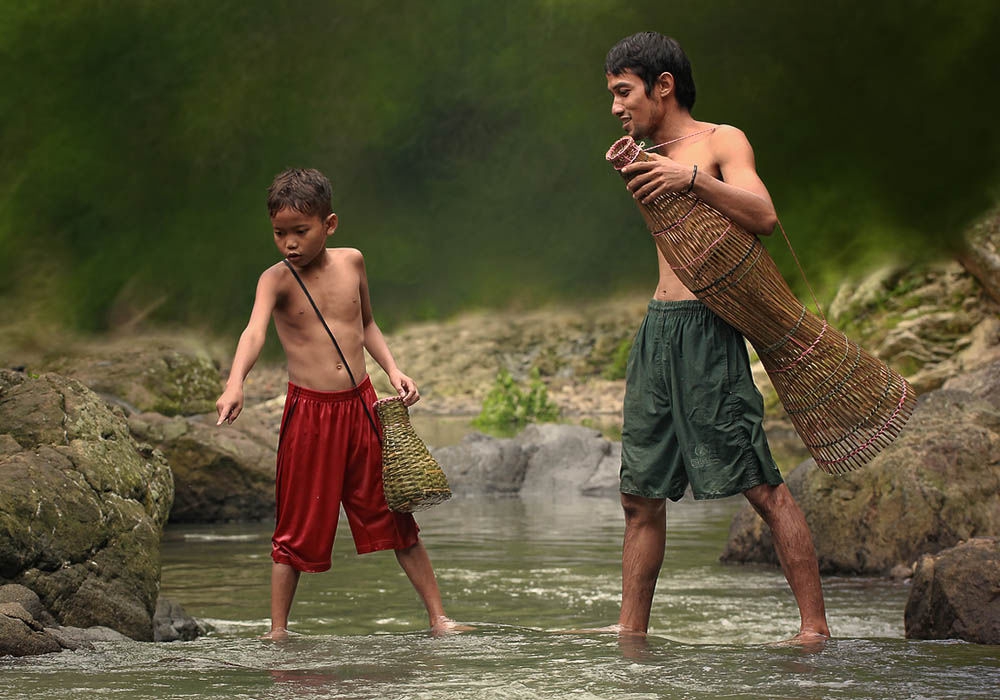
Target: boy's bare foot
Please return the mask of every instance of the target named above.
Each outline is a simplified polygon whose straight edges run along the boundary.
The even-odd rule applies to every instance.
[[[258,638],[262,640],[277,641],[283,641],[288,639],[289,635],[287,628],[282,627],[271,630]]]
[[[469,631],[476,629],[471,626],[458,623],[443,615],[436,618],[431,626],[430,630],[433,635],[438,636]]]

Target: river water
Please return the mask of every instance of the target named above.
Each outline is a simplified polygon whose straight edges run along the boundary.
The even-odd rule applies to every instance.
[[[540,500],[455,499],[420,515],[423,536],[435,564],[449,615],[477,627],[471,632],[436,639],[427,633],[423,608],[389,552],[355,556],[346,522],[337,540],[331,572],[303,576],[292,613],[292,629],[299,634],[283,644],[256,640],[268,628],[269,527],[261,524],[168,527],[164,535],[162,593],[214,627],[211,635],[188,643],[98,643],[95,650],[0,661],[0,698],[79,698],[96,692],[110,698],[687,698],[995,698],[1000,696],[1000,648],[959,643],[903,640],[903,611],[908,590],[904,584],[875,580],[832,578],[824,581],[833,640],[818,652],[767,645],[796,631],[797,612],[780,572],[767,568],[721,566],[717,560],[739,499],[671,505],[668,516],[668,549],[654,604],[651,634],[646,644],[622,644],[611,634],[564,631],[602,626],[617,619],[622,518],[615,499]]]

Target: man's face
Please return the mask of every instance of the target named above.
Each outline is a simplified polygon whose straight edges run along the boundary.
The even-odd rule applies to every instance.
[[[620,120],[626,132],[638,141],[650,137],[662,118],[663,112],[662,106],[663,102],[647,95],[644,82],[628,69],[618,75],[607,74],[607,86],[613,97],[612,114]]]

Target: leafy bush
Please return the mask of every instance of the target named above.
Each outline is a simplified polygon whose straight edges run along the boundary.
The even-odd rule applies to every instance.
[[[620,380],[626,378],[627,363],[633,342],[632,336],[628,336],[622,340],[616,348],[609,364],[602,373],[603,378],[611,380]]]
[[[547,388],[540,378],[539,369],[533,368],[529,376],[529,380],[526,387],[519,385],[505,368],[499,371],[493,386],[484,400],[480,415],[472,422],[475,427],[489,431],[512,434],[531,422],[549,422],[559,419],[559,409],[548,397]]]

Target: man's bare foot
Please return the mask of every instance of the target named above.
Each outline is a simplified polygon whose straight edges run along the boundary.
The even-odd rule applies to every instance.
[[[288,639],[289,635],[287,628],[282,627],[278,628],[274,628],[267,633],[258,638],[262,640],[275,641],[283,641]]]
[[[443,615],[437,617],[432,624],[430,630],[434,636],[438,636],[469,631],[476,629],[471,626],[458,623]]]
[[[768,646],[783,647],[799,647],[810,650],[817,650],[823,648],[830,637],[830,635],[810,630],[803,630],[791,638],[772,643]]]
[[[553,633],[560,634],[616,634],[620,636],[637,637],[645,637],[646,633],[641,631],[628,629],[619,624],[614,624],[596,628],[584,628],[557,630]]]

